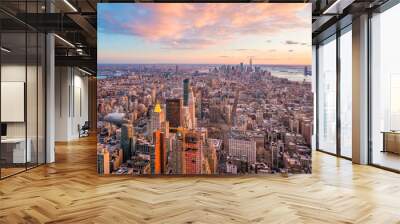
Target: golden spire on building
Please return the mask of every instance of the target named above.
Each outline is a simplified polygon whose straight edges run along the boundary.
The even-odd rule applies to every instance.
[[[161,112],[161,107],[159,103],[156,103],[154,110],[154,112],[159,113]]]

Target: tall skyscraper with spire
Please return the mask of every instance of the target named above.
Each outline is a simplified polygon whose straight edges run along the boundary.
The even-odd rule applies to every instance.
[[[156,103],[156,104],[151,115],[150,126],[149,131],[148,129],[149,135],[150,136],[152,136],[155,131],[161,128],[161,125],[164,120],[164,114],[159,103]]]

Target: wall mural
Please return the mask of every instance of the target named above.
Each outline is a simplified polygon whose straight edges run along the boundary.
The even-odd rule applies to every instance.
[[[271,3],[192,3],[188,4],[176,3],[103,3],[98,5],[98,138],[97,155],[98,173],[102,175],[114,174],[137,175],[218,175],[292,173],[311,173],[311,142],[313,130],[313,100],[311,66],[312,51],[311,42],[311,4],[287,3],[283,4]]]

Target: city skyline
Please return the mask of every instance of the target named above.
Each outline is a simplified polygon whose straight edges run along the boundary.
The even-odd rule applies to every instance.
[[[313,129],[313,96],[311,78],[311,20],[311,4],[272,4],[268,3],[250,4],[103,4],[99,5],[97,100],[97,123],[98,137],[97,154],[98,174],[103,175],[114,174],[137,175],[210,175],[296,173],[311,173],[311,145]]]
[[[297,68],[289,79],[270,72],[267,67],[254,66],[250,60],[248,65],[241,64],[233,66],[201,66],[195,65],[184,68],[168,65],[143,66],[115,65],[98,67],[101,78],[98,79],[98,149],[97,153],[98,171],[100,175],[115,174],[141,175],[208,174],[243,174],[248,173],[261,174],[285,172],[294,173],[311,173],[311,146],[313,102],[311,84],[307,78],[310,74],[308,69]]]
[[[242,62],[248,62],[251,57],[256,64],[287,65],[289,61],[291,65],[311,65],[311,35],[307,35],[311,29],[311,23],[310,4],[268,4],[264,3],[252,4],[191,4],[99,4],[98,16],[99,36],[98,44],[99,48],[98,55],[99,64],[238,64]]]

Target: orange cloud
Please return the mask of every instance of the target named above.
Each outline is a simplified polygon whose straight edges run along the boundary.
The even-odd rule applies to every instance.
[[[213,62],[236,63],[251,54],[260,63],[273,62],[279,64],[283,63],[310,64],[311,52],[305,51],[308,41],[307,37],[302,36],[303,39],[297,39],[297,33],[311,33],[311,9],[310,4],[296,4],[290,3],[286,4],[260,3],[230,4],[220,3],[201,4],[191,3],[186,4],[178,3],[163,3],[153,4],[141,3],[139,4],[122,4],[127,8],[125,13],[116,12],[105,15],[106,25],[102,25],[99,30],[114,34],[122,34],[132,36],[153,46],[160,47],[150,53],[145,50],[141,54],[133,56],[130,52],[114,54],[100,55],[99,59],[105,59],[105,57],[122,59],[129,58],[133,60],[146,57],[149,62],[154,58],[179,61],[213,63]],[[180,52],[172,57],[174,50],[193,50],[188,54]],[[261,43],[266,43],[259,48],[250,41],[256,39]],[[284,39],[275,40],[282,34],[287,34]],[[249,42],[244,41],[242,46],[238,40],[247,40],[248,37]],[[243,49],[230,52],[223,50]],[[169,55],[160,55],[166,51]],[[237,43],[231,47],[230,43]],[[230,57],[225,57],[227,52]]]
[[[149,41],[161,41],[163,44],[176,47],[177,43],[180,43],[181,47],[189,47],[184,44],[190,42],[190,47],[196,47],[194,40],[199,40],[199,47],[207,47],[204,43],[217,44],[219,41],[229,39],[237,35],[252,34],[269,34],[285,30],[303,28],[310,25],[310,21],[302,22],[295,13],[304,8],[304,4],[266,4],[262,3],[248,4],[182,4],[169,3],[165,4],[138,4],[142,7],[150,12],[152,15],[145,20],[135,17],[133,21],[126,21],[120,26],[128,32]],[[192,39],[194,41],[181,41]]]

